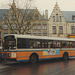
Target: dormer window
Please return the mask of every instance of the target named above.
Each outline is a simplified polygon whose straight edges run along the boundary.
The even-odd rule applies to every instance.
[[[55,16],[53,16],[53,22],[55,22]]]
[[[3,29],[8,29],[8,25],[6,24],[5,23]]]
[[[13,13],[12,18],[13,20],[17,18],[16,17]]]
[[[62,20],[60,15],[59,18],[60,23]]]
[[[56,22],[58,22],[58,14],[56,14]]]
[[[75,15],[73,15],[72,18],[72,20],[75,20]]]
[[[35,18],[37,21],[39,18],[39,17],[36,13]]]

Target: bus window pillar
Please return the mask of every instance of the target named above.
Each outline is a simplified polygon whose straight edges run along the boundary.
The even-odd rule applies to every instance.
[[[16,50],[17,48],[17,37],[16,39]]]

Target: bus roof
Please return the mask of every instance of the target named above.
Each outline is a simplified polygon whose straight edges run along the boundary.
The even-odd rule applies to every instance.
[[[13,35],[15,38],[25,38],[34,39],[38,39],[51,40],[55,40],[68,41],[75,41],[75,39],[70,38],[66,38],[62,37],[64,38],[58,37],[53,37],[43,36],[39,36],[29,35],[25,35],[13,34],[8,34],[7,36]]]

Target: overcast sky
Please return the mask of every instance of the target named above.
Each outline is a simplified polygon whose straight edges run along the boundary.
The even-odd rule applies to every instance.
[[[49,12],[49,16],[50,15],[56,3],[56,1],[57,1],[58,4],[61,11],[75,11],[75,0],[34,0],[36,1],[34,3],[35,7],[37,7],[39,11],[43,14],[43,13],[47,8]],[[8,5],[10,2],[11,4],[13,0],[0,0],[0,8],[9,8]],[[19,1],[19,2],[24,0],[17,0],[15,1]]]

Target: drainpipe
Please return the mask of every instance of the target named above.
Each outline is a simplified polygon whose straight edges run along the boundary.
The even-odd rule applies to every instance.
[[[66,36],[67,34],[67,21],[66,23]]]

